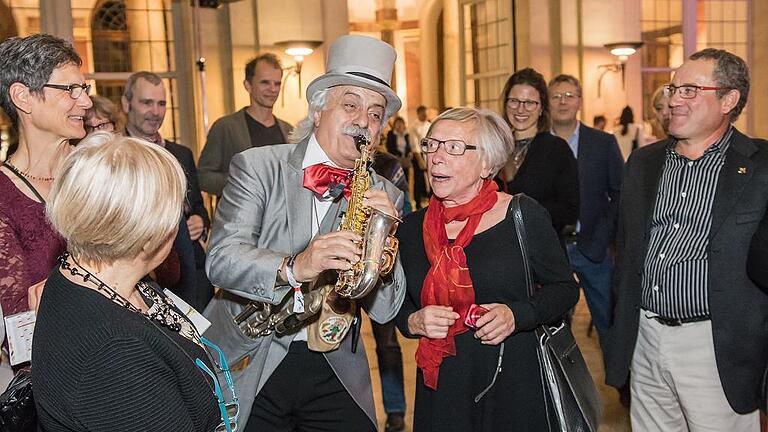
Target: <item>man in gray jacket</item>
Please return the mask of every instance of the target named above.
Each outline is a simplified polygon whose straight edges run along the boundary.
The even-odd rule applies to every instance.
[[[250,148],[268,145],[286,143],[293,128],[290,124],[274,116],[273,107],[279,95],[282,77],[282,68],[278,58],[274,54],[268,53],[254,58],[246,64],[244,86],[250,97],[250,105],[234,113],[219,119],[212,125],[199,160],[198,174],[202,190],[220,197],[227,180],[230,161],[234,155]]]
[[[402,105],[389,83],[396,54],[392,47],[376,39],[362,36],[342,36],[330,47],[326,73],[308,86],[309,114],[298,126],[298,143],[254,148],[235,155],[213,225],[207,268],[211,281],[223,291],[210,302],[205,314],[213,324],[205,336],[221,346],[229,360],[240,401],[240,431],[290,431],[297,430],[338,431],[375,431],[376,421],[369,368],[362,342],[358,345],[357,318],[337,349],[322,353],[310,350],[316,324],[311,318],[293,333],[248,337],[233,320],[251,301],[277,305],[287,298],[301,296],[300,284],[315,281],[320,275],[348,269],[360,258],[359,236],[351,232],[336,230],[347,208],[343,182],[337,175],[330,186],[321,173],[332,171],[349,172],[360,154],[353,136],[362,132],[371,138],[371,147],[378,143],[381,127]],[[392,271],[359,303],[374,321],[384,323],[394,318],[405,296],[405,280],[398,256]],[[372,187],[365,193],[365,205],[396,217],[404,202],[404,193],[369,169]]]

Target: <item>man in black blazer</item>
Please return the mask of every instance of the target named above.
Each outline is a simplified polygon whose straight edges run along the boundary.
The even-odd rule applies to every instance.
[[[768,296],[747,276],[747,257],[750,243],[761,221],[765,219],[768,202],[768,142],[745,136],[732,126],[746,104],[749,88],[749,70],[742,59],[723,50],[708,49],[695,53],[678,69],[666,90],[672,115],[669,128],[671,138],[633,151],[626,165],[621,201],[618,234],[617,299],[614,320],[605,349],[607,383],[617,387],[624,385],[630,375],[632,429],[650,431],[759,431],[758,402],[759,384],[768,359]]]
[[[613,269],[613,257],[609,250],[614,240],[617,220],[623,161],[616,139],[612,135],[587,126],[577,120],[577,113],[581,105],[581,88],[579,80],[570,75],[560,74],[549,82],[549,93],[552,121],[552,132],[567,141],[577,160],[578,168],[580,204],[578,223],[565,239],[568,256],[583,288],[593,323],[597,329],[601,344],[610,325],[612,306],[611,281]]]
[[[198,180],[193,154],[189,148],[164,139],[159,132],[166,113],[166,93],[161,77],[151,72],[137,72],[128,78],[122,99],[122,106],[127,115],[125,135],[146,140],[162,146],[174,156],[183,168],[186,175],[187,189],[184,211],[186,229],[180,229],[174,244],[175,250],[179,255],[181,280],[173,287],[168,287],[201,313],[213,295],[213,288],[205,273],[205,251],[201,243],[205,238],[210,222],[207,211],[204,206]],[[191,249],[192,255],[186,254]]]

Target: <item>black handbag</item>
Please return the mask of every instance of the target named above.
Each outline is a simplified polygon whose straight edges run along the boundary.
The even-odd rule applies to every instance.
[[[37,418],[35,405],[32,392],[32,375],[30,367],[26,367],[17,372],[7,388],[0,396],[0,432],[33,432],[37,430]]]
[[[554,416],[558,422],[556,430],[563,432],[597,432],[602,416],[602,403],[591,375],[568,324],[564,321],[556,325],[543,325],[534,330],[538,340],[537,349],[541,371],[542,385],[544,389],[545,405],[548,397],[555,411]],[[529,299],[534,293],[534,284],[528,256],[526,233],[520,203],[521,193],[513,196],[512,211],[523,260],[527,288]],[[552,417],[548,415],[548,420]]]

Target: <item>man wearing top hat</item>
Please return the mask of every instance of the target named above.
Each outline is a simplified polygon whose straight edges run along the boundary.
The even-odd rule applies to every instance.
[[[402,103],[389,85],[396,54],[392,47],[376,39],[360,36],[342,36],[330,47],[326,73],[313,81],[306,91],[309,102],[308,116],[298,126],[293,136],[296,145],[280,145],[249,149],[232,158],[228,181],[217,209],[208,255],[207,270],[211,281],[223,291],[211,301],[205,313],[212,325],[205,335],[222,347],[231,366],[240,403],[239,430],[252,431],[356,431],[377,430],[368,361],[355,323],[336,349],[323,353],[310,350],[307,344],[307,323],[294,333],[253,338],[245,335],[233,320],[252,301],[277,305],[287,297],[295,295],[293,286],[314,281],[322,272],[348,269],[360,256],[359,237],[354,233],[336,230],[347,207],[346,194],[321,174],[330,171],[345,172],[352,169],[360,153],[353,137],[362,133],[369,136],[371,148],[378,144],[380,131],[387,118],[400,109]],[[398,258],[390,276],[382,276],[378,286],[359,302],[373,320],[383,323],[393,319],[405,295],[404,277]],[[397,217],[404,201],[403,192],[370,170],[372,187],[365,194],[365,205]]]

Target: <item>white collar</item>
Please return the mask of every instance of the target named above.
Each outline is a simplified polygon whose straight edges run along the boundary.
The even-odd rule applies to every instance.
[[[302,170],[310,166],[320,164],[325,164],[333,166],[336,166],[330,159],[317,140],[313,132],[310,137],[302,163]]]

